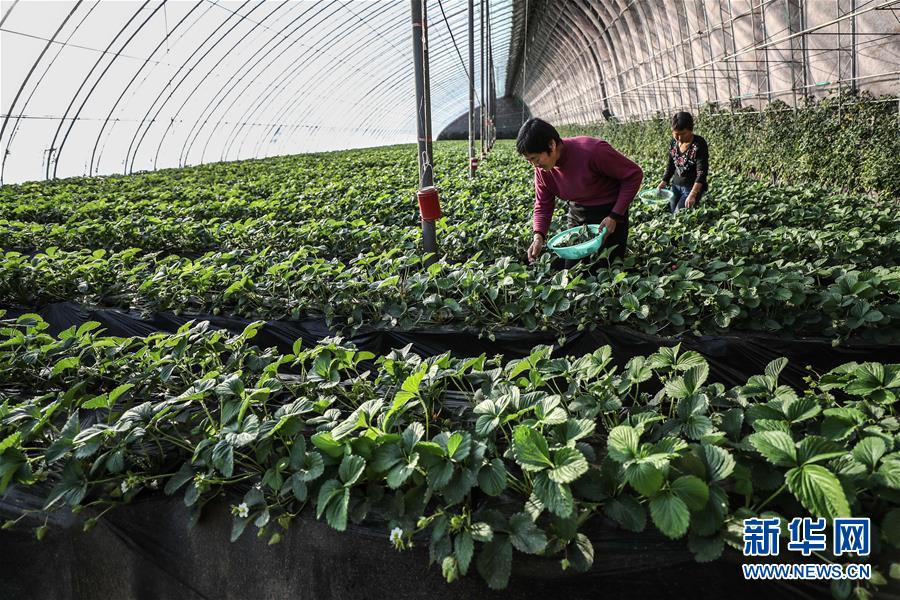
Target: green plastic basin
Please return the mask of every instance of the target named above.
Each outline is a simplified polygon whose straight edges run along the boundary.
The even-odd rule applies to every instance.
[[[654,188],[642,191],[639,195],[639,198],[647,204],[668,204],[673,197],[674,199],[674,193],[668,189],[658,190]]]
[[[606,233],[605,227],[601,229],[600,224],[589,224],[588,228],[596,237],[586,242],[572,246],[556,246],[562,239],[569,234],[578,231],[582,226],[571,228],[563,231],[553,236],[548,243],[548,248],[563,258],[572,260],[584,258],[593,254],[601,247]]]

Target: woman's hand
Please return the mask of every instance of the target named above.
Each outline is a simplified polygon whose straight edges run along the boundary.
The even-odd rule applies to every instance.
[[[601,223],[601,228],[605,227],[607,232],[606,234],[607,236],[613,234],[615,230],[617,225],[617,221],[612,217],[608,215]]]
[[[527,251],[527,256],[530,263],[532,263],[536,261],[540,255],[544,247],[544,238],[539,234],[535,233],[531,244]]]
[[[685,208],[689,209],[693,207],[696,202],[697,197],[695,193],[694,192],[690,192],[687,197],[685,201]]]
[[[662,180],[658,183],[657,190],[662,190],[666,188],[668,184],[666,181]]]

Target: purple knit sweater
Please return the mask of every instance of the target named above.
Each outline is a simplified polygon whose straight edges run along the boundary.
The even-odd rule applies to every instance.
[[[628,207],[639,189],[643,178],[643,172],[639,166],[616,150],[606,141],[586,136],[563,138],[563,151],[555,167],[548,171],[535,167],[535,199],[533,223],[533,230],[546,235],[551,219],[557,197],[587,206],[614,204],[612,214],[623,218],[627,213]]]

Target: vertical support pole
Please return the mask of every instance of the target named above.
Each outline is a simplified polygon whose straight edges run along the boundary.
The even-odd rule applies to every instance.
[[[485,0],[485,12],[484,45],[483,67],[484,69],[484,98],[483,102],[484,106],[483,121],[486,154],[490,152],[490,113],[491,109],[490,86],[489,46],[490,34],[490,27],[489,0]]]
[[[468,139],[469,179],[474,178],[475,168],[474,134],[475,118],[474,49],[474,0],[468,0],[468,55],[469,87],[469,115],[468,119],[469,135]]]
[[[794,111],[798,110],[797,101],[797,82],[798,80],[796,75],[797,65],[794,38],[791,38],[791,84],[792,100]],[[786,17],[786,21],[788,25],[788,34],[792,36],[795,32],[794,23],[791,12],[790,5],[790,0],[785,0]]]
[[[491,46],[490,64],[491,86],[491,142],[493,147],[494,143],[496,140],[496,106],[497,102],[496,89],[496,79],[492,51],[492,43]]]
[[[737,53],[735,30],[734,21],[735,23],[735,14],[732,2],[732,0],[728,0],[728,7],[732,47],[731,51],[732,55]],[[732,58],[735,75],[737,97],[738,99],[738,106],[740,106],[742,101],[741,84],[740,85],[741,73],[737,58]]]
[[[417,141],[419,176],[419,189],[433,187],[433,177],[432,154],[430,135],[430,107],[428,101],[426,37],[426,23],[423,7],[426,0],[411,0],[411,9],[413,32],[413,53],[415,70],[417,129]],[[422,219],[423,245],[426,253],[437,253],[437,246],[434,220]]]
[[[835,50],[837,63],[837,82],[836,80],[838,95],[838,123],[842,123],[842,106],[844,97],[843,88],[843,83],[844,78],[842,69],[843,63],[842,45],[843,37],[841,26],[843,21],[842,8],[842,4],[839,0],[835,2],[837,22],[837,46]]]
[[[492,144],[496,141],[496,118],[497,112],[496,108],[497,104],[496,85],[496,77],[494,67],[492,51],[492,44],[490,45],[491,51],[491,67],[490,71],[492,84],[491,89],[491,122]]]
[[[426,127],[426,139],[428,162],[432,165],[433,153],[433,143],[431,113],[430,80],[430,68],[428,32],[427,4],[428,0],[421,0],[422,20],[423,71],[425,103],[426,117],[425,123]],[[433,173],[432,180],[427,185],[433,185]]]
[[[480,103],[480,128],[481,152],[481,159],[483,160],[486,150],[486,104],[485,81],[486,74],[485,61],[485,0],[479,0],[480,4],[480,86],[481,90]]]
[[[487,19],[486,28],[486,42],[487,52],[486,56],[487,76],[486,75],[488,116],[487,121],[488,143],[487,147],[489,152],[492,148],[494,139],[493,134],[494,102],[493,92],[492,36],[490,0],[486,0],[486,15]]]
[[[719,2],[720,29],[722,34],[722,43],[723,55],[729,55],[728,43],[723,4]],[[726,77],[728,84],[728,93],[729,109],[731,109],[732,100],[735,96],[733,89],[733,80],[729,63],[726,59],[724,62],[723,60]]]
[[[490,125],[489,129],[490,133],[490,147],[492,148],[496,139],[496,90],[494,72],[494,64],[491,56],[489,68],[490,76]]]
[[[857,48],[857,19],[856,14],[857,8],[857,4],[856,0],[851,0],[851,84],[851,90],[855,93],[857,90],[858,67]]]
[[[708,11],[700,4],[697,8],[698,19],[700,14],[703,15],[705,27],[705,34],[707,45],[708,59],[712,64],[713,58],[713,53],[711,45],[712,37],[712,32],[709,19]],[[717,83],[715,64],[713,63],[710,67],[713,85],[713,90],[716,106],[720,105],[719,91]]]
[[[807,8],[805,0],[800,0],[799,7],[801,51],[801,58],[803,67],[802,72],[802,78],[804,99],[810,92],[808,74],[810,71],[810,66],[807,42],[806,38]]]
[[[797,110],[804,105],[810,91],[807,85],[807,59],[805,43],[805,35],[804,0],[786,0],[788,8],[789,34],[795,36],[791,41],[792,63],[792,89],[794,106]]]
[[[525,0],[523,35],[522,62],[522,71],[520,93],[520,98],[522,106],[521,111],[521,120],[520,125],[525,123],[525,94],[527,79],[527,47],[528,29],[529,1]],[[513,88],[513,93],[516,93]],[[591,52],[593,57],[593,50]]]
[[[766,74],[766,95],[768,103],[772,103],[772,97],[771,74],[769,56],[769,47],[767,44],[764,49],[765,66]],[[765,45],[769,41],[765,15],[766,5],[762,0],[760,0],[760,23],[762,31],[762,41]]]

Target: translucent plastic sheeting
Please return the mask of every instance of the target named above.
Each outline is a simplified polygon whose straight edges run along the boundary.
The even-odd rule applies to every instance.
[[[611,115],[627,121],[713,103],[728,106],[761,108],[777,99],[795,107],[807,96],[820,97],[841,87],[865,90],[876,96],[900,94],[900,2],[893,0],[600,0],[523,0],[515,5],[511,61],[504,91],[523,98],[533,114],[568,124],[596,122]]]
[[[184,1],[180,0],[68,1],[3,0],[0,27],[2,71],[0,130],[3,183],[71,176],[120,173],[297,153],[410,142],[415,141],[415,104],[410,3],[405,0]],[[468,108],[468,0],[428,0],[428,13],[433,131],[438,131]],[[484,0],[490,3],[496,82],[505,81],[513,9],[512,0]],[[476,0],[476,54],[479,50],[479,4]],[[476,82],[480,80],[480,60],[476,59]]]

